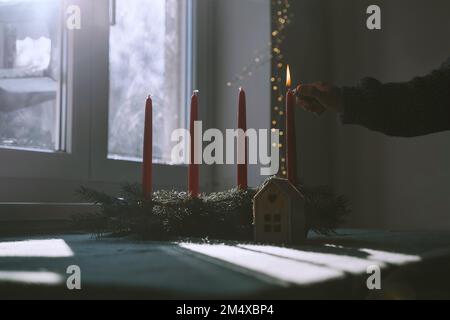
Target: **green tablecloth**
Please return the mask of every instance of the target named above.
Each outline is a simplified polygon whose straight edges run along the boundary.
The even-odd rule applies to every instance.
[[[426,298],[450,298],[450,232],[391,232],[356,230],[339,230],[336,235],[325,237],[311,234],[306,245],[293,248],[253,244],[187,241],[169,243],[143,242],[130,239],[105,238],[95,239],[88,235],[64,235],[60,236],[4,239],[0,241],[0,298],[41,298],[45,297],[68,298],[275,298],[301,299],[306,298],[385,298],[389,299]],[[66,288],[67,268],[70,264],[80,266],[82,291],[70,291]],[[369,276],[366,269],[375,265],[381,269],[381,290],[368,290],[366,283]]]

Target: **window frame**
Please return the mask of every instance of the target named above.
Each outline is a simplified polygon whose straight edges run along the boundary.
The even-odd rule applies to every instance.
[[[0,169],[0,204],[23,203],[71,203],[80,201],[74,192],[81,185],[99,188],[108,192],[114,192],[123,182],[141,182],[141,162],[107,159],[108,119],[108,54],[100,61],[93,58],[106,52],[109,35],[109,0],[63,0],[64,12],[68,5],[78,5],[81,9],[81,30],[63,30],[66,35],[66,58],[67,65],[65,86],[67,103],[65,124],[67,132],[65,151],[49,152],[1,148],[0,153],[1,164]],[[213,112],[206,107],[211,99],[211,85],[208,81],[211,57],[199,64],[196,59],[199,54],[208,57],[208,47],[212,31],[205,27],[210,24],[212,4],[207,0],[187,0],[189,3],[188,26],[191,36],[188,54],[191,78],[186,89],[188,93],[193,88],[201,88],[201,104],[206,108],[201,108],[200,116],[207,122],[211,119]],[[186,188],[187,176],[187,167],[183,165],[173,165],[155,164],[154,175],[155,189],[166,188],[182,190]],[[200,182],[202,190],[212,188],[211,168],[203,167]],[[186,125],[188,120],[187,104],[184,118]],[[94,92],[104,92],[104,94],[94,94]]]
[[[65,92],[60,102],[64,99],[65,106],[60,126],[64,131],[60,131],[59,136],[64,132],[63,143],[64,151],[50,151],[21,148],[10,148],[4,147],[0,148],[0,157],[2,165],[0,167],[0,185],[9,184],[12,179],[20,180],[53,179],[63,180],[86,179],[88,171],[88,160],[86,156],[86,146],[89,142],[88,129],[89,101],[86,96],[80,93],[89,81],[88,74],[84,71],[88,70],[84,63],[88,57],[86,52],[82,50],[76,52],[75,48],[82,46],[86,42],[87,32],[83,29],[78,32],[69,31],[64,27],[63,12],[61,18],[61,34],[63,46],[62,53],[66,62],[65,66],[61,71],[60,90]],[[70,3],[79,5],[82,10],[86,9],[87,0],[77,0]],[[62,9],[66,7],[68,1],[64,0]],[[19,193],[15,198],[21,198]],[[0,195],[0,201],[5,199]],[[70,130],[76,126],[77,130]],[[26,194],[21,194],[26,198]]]
[[[141,182],[142,168],[141,161],[135,161],[127,159],[112,159],[108,158],[108,145],[109,105],[108,101],[109,93],[109,45],[110,11],[111,0],[103,0],[99,1],[95,1],[93,12],[101,13],[90,35],[95,38],[92,56],[95,60],[92,79],[92,91],[98,93],[92,96],[92,123],[95,124],[92,128],[92,133],[91,172],[93,180],[113,182],[118,183],[126,181],[137,182]],[[184,187],[186,183],[185,179],[180,182],[179,176],[187,176],[186,165],[154,164],[154,183],[157,188],[174,188],[179,189]],[[188,99],[185,99],[185,107],[183,113],[181,127],[187,127],[186,111]],[[187,16],[191,16],[186,20],[186,27],[193,22],[192,16],[193,12],[190,7]],[[192,87],[192,78],[186,80],[188,88]],[[186,35],[188,42],[192,42],[191,36],[187,30]],[[192,61],[186,61],[186,65],[192,65]],[[189,60],[192,58],[192,54],[187,54]],[[145,105],[145,101],[142,101],[142,109]],[[191,51],[187,47],[186,51]],[[191,71],[195,70],[190,68]]]

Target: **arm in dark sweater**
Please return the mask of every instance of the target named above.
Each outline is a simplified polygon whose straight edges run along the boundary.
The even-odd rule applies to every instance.
[[[344,111],[342,115],[342,121],[346,124],[358,124],[391,136],[406,137],[419,136],[443,131],[450,130],[450,61],[441,68],[423,77],[419,77],[404,83],[391,83],[383,84],[375,79],[369,78],[364,79],[358,87],[343,87]]]

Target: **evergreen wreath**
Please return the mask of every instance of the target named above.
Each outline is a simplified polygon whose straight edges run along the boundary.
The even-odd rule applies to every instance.
[[[154,193],[151,201],[144,199],[141,184],[124,184],[119,195],[114,196],[82,186],[78,192],[82,199],[99,205],[99,213],[80,216],[74,220],[78,227],[91,230],[98,235],[109,233],[124,235],[136,235],[143,239],[159,241],[180,238],[205,238],[221,240],[250,241],[253,237],[253,199],[255,195],[267,182],[258,188],[245,190],[234,189],[226,191],[200,195],[197,199],[192,198],[185,192],[161,190]],[[337,196],[330,187],[317,187],[315,188],[299,188],[305,196],[306,200],[307,228],[321,234],[330,234],[341,224],[350,211],[348,200],[343,196]]]

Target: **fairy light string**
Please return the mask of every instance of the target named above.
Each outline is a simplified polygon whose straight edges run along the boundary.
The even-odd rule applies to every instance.
[[[285,99],[286,87],[284,82],[286,78],[286,68],[285,57],[283,51],[283,44],[286,37],[285,33],[287,26],[292,22],[292,15],[290,12],[290,0],[272,0],[272,56],[273,54],[272,65],[271,87],[272,93],[272,110],[271,114],[272,118],[271,122],[272,130],[278,129],[280,135],[279,140],[280,156],[280,176],[287,177],[286,162],[286,151],[285,147],[286,143],[285,132]]]
[[[278,128],[280,136],[278,148],[280,148],[280,176],[287,177],[286,165],[285,134],[285,95],[286,87],[284,83],[286,65],[282,47],[286,37],[285,33],[287,26],[291,23],[293,16],[290,10],[291,6],[291,0],[271,0],[272,16],[272,21],[271,40],[264,49],[255,51],[254,57],[249,65],[243,67],[241,71],[233,77],[233,79],[227,82],[227,87],[238,87],[242,86],[243,81],[253,76],[254,72],[260,67],[268,63],[272,64],[270,81],[272,93],[271,128],[274,132]]]

